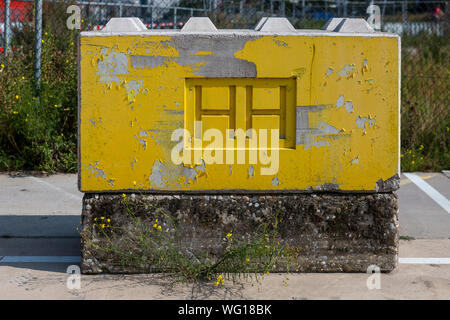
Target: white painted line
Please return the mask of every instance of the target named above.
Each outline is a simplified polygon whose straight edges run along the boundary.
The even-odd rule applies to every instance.
[[[50,188],[54,190],[65,194],[69,197],[71,198],[79,201],[82,200],[82,197],[68,192],[54,185],[36,177],[30,176],[26,178],[28,178],[34,181],[45,185]]]
[[[1,257],[0,255],[0,264],[3,263],[37,263],[35,262],[42,263],[81,263],[81,256],[5,256]]]
[[[439,205],[448,213],[450,214],[450,201],[430,185],[418,176],[412,173],[403,173],[404,175],[424,192],[431,198]]]
[[[450,264],[450,258],[399,258],[399,263],[402,264]]]

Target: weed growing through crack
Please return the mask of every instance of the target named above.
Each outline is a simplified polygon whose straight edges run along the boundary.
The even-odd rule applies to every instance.
[[[163,272],[179,281],[186,282],[206,280],[214,283],[217,287],[225,285],[229,279],[233,281],[240,279],[256,280],[280,266],[287,272],[297,270],[298,248],[294,248],[283,242],[278,233],[278,218],[276,214],[272,223],[262,224],[249,239],[237,238],[232,229],[225,233],[219,245],[220,250],[215,250],[214,254],[205,250],[194,250],[188,242],[195,240],[182,238],[177,224],[169,213],[147,201],[137,203],[123,193],[121,203],[125,209],[131,223],[125,226],[116,224],[111,217],[99,217],[93,218],[93,229],[83,228],[81,235],[83,240],[88,245],[105,255],[110,262],[132,272]],[[151,218],[136,214],[137,211],[142,212],[143,207],[150,214]]]

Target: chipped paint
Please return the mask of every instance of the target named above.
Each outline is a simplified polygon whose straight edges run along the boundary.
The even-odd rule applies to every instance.
[[[139,91],[139,90],[143,88],[143,81],[141,80],[132,80],[128,82],[124,81],[123,84],[124,88],[126,89],[128,102],[131,103],[135,101],[135,97],[138,95]]]
[[[279,181],[278,177],[274,177],[272,180],[272,186],[276,187],[279,186]]]
[[[356,123],[357,127],[363,129],[363,133],[365,134],[366,133],[366,129],[372,127],[375,123],[375,119],[370,119],[370,115],[369,118],[365,117],[358,116],[356,119]],[[365,125],[368,124],[368,127]]]
[[[286,48],[289,48],[289,46],[286,42],[275,39],[274,38],[274,41],[278,47],[279,46]]]
[[[99,82],[110,86],[112,82],[119,84],[121,80],[117,75],[125,75],[129,74],[128,67],[128,58],[126,54],[122,52],[119,52],[113,49],[108,54],[108,48],[102,48],[100,54],[100,58],[97,64],[97,70],[96,74],[99,75]]]
[[[104,179],[108,178],[107,177],[103,170],[93,166],[94,165],[90,165],[85,168],[88,170],[90,170],[94,177],[100,177]]]
[[[250,165],[249,169],[248,170],[248,176],[249,178],[253,178],[254,176],[254,170],[255,172],[253,165]]]
[[[353,105],[352,101],[346,101],[345,104],[345,108],[348,113],[352,113],[353,111]]]
[[[156,160],[153,165],[152,168],[151,174],[149,178],[150,182],[150,185],[155,187],[162,188],[167,187],[167,182],[165,178],[164,180],[164,177],[166,173],[166,169],[164,165],[160,160]]]
[[[351,160],[352,165],[353,164],[356,165],[360,163],[360,161],[358,157],[357,157]]]
[[[344,106],[345,99],[344,95],[340,95],[336,103],[336,107],[339,108],[343,106]]]
[[[338,76],[342,77],[346,77],[347,78],[352,77],[352,76],[355,71],[355,66],[352,64],[346,64],[343,69],[338,72]]]

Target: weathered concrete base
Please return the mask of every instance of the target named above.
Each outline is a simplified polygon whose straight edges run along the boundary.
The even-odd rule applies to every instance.
[[[366,272],[369,265],[376,265],[384,272],[392,271],[397,266],[398,244],[398,199],[396,193],[358,194],[344,194],[316,193],[318,194],[250,195],[144,195],[128,194],[129,207],[133,206],[135,216],[152,227],[158,217],[163,232],[169,234],[174,231],[167,222],[164,212],[174,220],[178,227],[178,233],[186,247],[195,254],[208,252],[212,256],[220,255],[226,248],[225,235],[232,230],[234,239],[251,239],[257,229],[265,223],[269,225],[278,217],[278,234],[283,243],[299,248],[298,265],[298,272]],[[140,266],[125,266],[115,253],[107,253],[95,247],[106,244],[105,236],[98,226],[98,221],[109,219],[111,227],[120,226],[125,229],[134,227],[123,200],[123,196],[119,194],[86,194],[83,199],[82,226],[82,260],[81,267],[83,273],[123,273],[144,272]],[[119,250],[124,242],[123,234],[116,232],[109,237]],[[285,271],[284,265],[277,265],[276,271]]]

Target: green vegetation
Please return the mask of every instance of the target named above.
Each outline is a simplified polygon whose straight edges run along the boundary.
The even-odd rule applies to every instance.
[[[21,170],[37,170],[51,172],[76,172],[77,168],[77,39],[77,33],[67,31],[58,33],[52,32],[57,28],[48,23],[44,29],[42,41],[42,62],[41,87],[37,91],[33,76],[33,26],[24,26],[21,32],[17,32],[12,45],[12,53],[6,58],[1,60],[0,71],[0,170],[4,171]]]
[[[287,272],[298,269],[298,260],[299,249],[292,247],[280,240],[277,232],[278,222],[276,216],[273,222],[268,225],[263,225],[253,234],[251,239],[243,240],[235,237],[232,230],[223,235],[223,252],[213,256],[206,253],[199,253],[191,252],[185,245],[186,241],[180,237],[179,227],[168,213],[161,208],[155,207],[150,201],[138,203],[131,200],[123,193],[121,201],[127,212],[131,225],[125,226],[108,217],[93,217],[93,230],[86,227],[80,232],[82,238],[88,246],[94,248],[107,256],[111,264],[120,265],[125,269],[143,272],[158,272],[163,271],[180,281],[213,281],[216,286],[223,285],[226,279],[234,279],[242,277],[247,279],[270,273],[279,263],[287,268]],[[150,216],[137,215],[136,212],[142,212],[144,207]]]
[[[406,37],[402,38],[402,88],[401,97],[402,101],[401,122],[401,140],[402,148],[401,163],[402,171],[437,171],[450,168],[450,105],[448,88],[450,71],[449,58],[450,46],[449,37],[424,36]]]
[[[65,29],[64,12],[43,20],[49,22],[44,25],[42,60],[42,81],[39,95],[35,88],[33,77],[33,26],[26,26],[19,32],[15,32],[12,54],[7,58],[1,57],[0,74],[0,171],[33,170],[52,172],[76,172],[77,166],[77,33]],[[437,171],[450,168],[450,114],[448,88],[450,68],[449,63],[450,41],[448,37],[422,35],[402,37],[402,91],[401,138],[402,148],[401,163],[403,171]],[[224,14],[217,14],[212,18],[219,28],[236,28],[247,27],[249,21],[237,15],[232,18]],[[311,28],[320,28],[324,22],[306,22],[296,27]],[[256,24],[256,17],[252,24]]]

